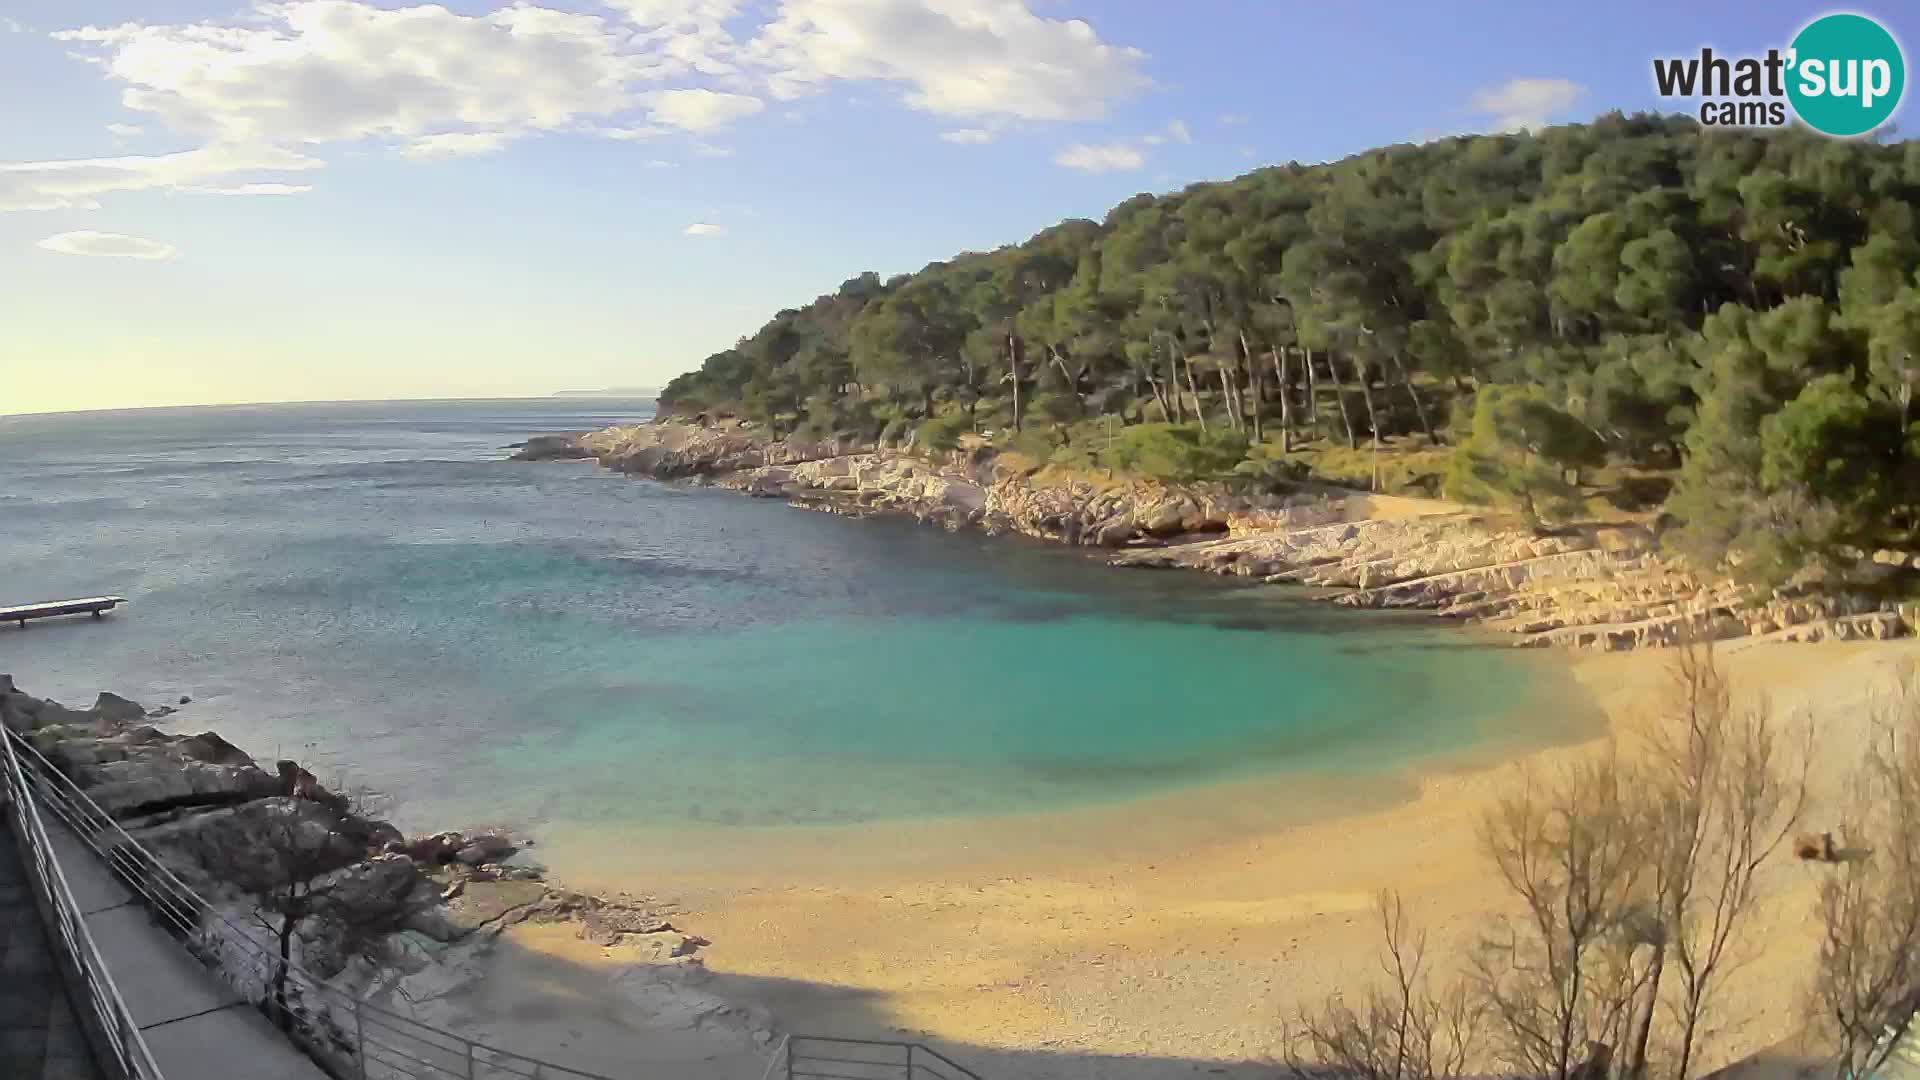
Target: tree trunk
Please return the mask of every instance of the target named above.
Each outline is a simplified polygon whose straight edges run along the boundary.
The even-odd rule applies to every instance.
[[[1636,1002],[1626,1035],[1625,1054],[1619,1074],[1621,1080],[1641,1080],[1645,1075],[1647,1049],[1664,966],[1665,946],[1656,942],[1647,975],[1647,984],[1643,989],[1643,996]]]
[[[1056,348],[1050,344],[1048,350],[1052,362],[1057,366],[1067,384],[1070,393],[1084,406],[1085,400],[1079,389],[1079,381],[1069,369]]]
[[[1223,364],[1223,372],[1227,377],[1231,390],[1233,415],[1238,428],[1243,431],[1247,430],[1248,422],[1246,406],[1247,390],[1241,385],[1239,366],[1234,364]]]
[[[1330,348],[1327,352],[1327,359],[1330,377],[1333,383],[1332,389],[1335,394],[1349,449],[1357,449],[1357,440],[1354,433],[1351,416],[1344,395],[1344,390],[1340,383],[1337,368],[1334,362],[1334,351]],[[1310,350],[1308,354],[1309,370],[1311,371],[1312,355]]]
[[[1158,378],[1149,376],[1148,382],[1155,401],[1162,411],[1164,421],[1170,424],[1174,422],[1173,416]]]
[[[1227,413],[1229,429],[1237,431],[1241,429],[1241,416],[1235,387],[1227,372],[1227,365],[1221,364],[1217,368],[1223,390],[1223,406]]]
[[[1270,349],[1270,354],[1276,373],[1278,394],[1280,398],[1282,442],[1283,453],[1292,453],[1292,396],[1287,374],[1285,359],[1290,353],[1280,349]]]
[[[1174,414],[1173,423],[1181,424],[1185,422],[1184,391],[1180,388],[1179,367],[1175,352],[1170,344],[1168,353],[1170,378],[1169,383],[1170,394],[1174,405]]]
[[[1010,332],[1008,336],[1010,378],[1012,390],[1012,424],[1017,433],[1022,429],[1018,339],[1016,335]]]
[[[1379,432],[1379,425],[1373,397],[1371,393],[1369,373],[1365,364],[1356,353],[1349,356],[1356,377],[1359,382],[1367,413],[1369,425],[1373,432],[1374,440],[1377,446]]]
[[[1264,403],[1262,382],[1257,361],[1257,354],[1252,352],[1243,331],[1240,338],[1252,401],[1251,413],[1251,438],[1256,445],[1263,440],[1262,417]]]
[[[1307,401],[1308,407],[1307,427],[1311,437],[1317,437],[1320,432],[1318,404],[1318,388],[1317,375],[1313,362],[1313,354],[1311,349],[1301,348],[1306,376],[1308,397]]]
[[[1396,351],[1393,355],[1394,362],[1399,371],[1408,394],[1415,408],[1418,419],[1430,442],[1439,445],[1440,441],[1431,424],[1422,400],[1412,381],[1403,359]]]
[[[1190,359],[1174,343],[1173,348],[1179,364],[1185,367],[1188,388],[1192,395],[1193,407],[1196,418],[1203,433],[1209,429],[1205,415],[1201,396],[1196,384]]]
[[[1679,1080],[1684,1080],[1690,1067],[1695,1043],[1698,1035],[1699,1009],[1690,1009],[1684,1023],[1679,1052],[1679,1059],[1675,1075]]]

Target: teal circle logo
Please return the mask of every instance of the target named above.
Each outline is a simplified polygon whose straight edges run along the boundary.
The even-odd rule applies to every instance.
[[[1876,21],[1860,15],[1843,13],[1824,16],[1807,25],[1792,41],[1787,94],[1799,119],[1823,134],[1846,137],[1868,133],[1886,122],[1898,105],[1904,92],[1904,59],[1897,40]]]

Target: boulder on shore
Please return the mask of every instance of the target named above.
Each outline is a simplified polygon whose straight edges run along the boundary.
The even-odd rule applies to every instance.
[[[482,834],[467,839],[454,854],[454,859],[463,864],[471,866],[500,861],[517,851],[517,846],[510,840],[496,834]]]
[[[110,692],[102,691],[98,695],[91,711],[95,713],[102,719],[112,723],[127,723],[145,718],[148,710],[138,703]]]

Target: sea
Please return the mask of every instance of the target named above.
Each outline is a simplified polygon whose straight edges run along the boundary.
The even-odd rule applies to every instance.
[[[1430,762],[1564,740],[1594,720],[1557,660],[1495,644],[1426,616],[1350,610],[1305,597],[1298,589],[1188,573],[1114,570],[1092,552],[887,519],[851,520],[721,491],[638,480],[583,461],[509,462],[509,445],[531,436],[648,419],[651,402],[572,398],[229,406],[0,417],[0,604],[111,593],[130,602],[110,615],[0,627],[0,667],[29,692],[85,706],[101,689],[179,711],[154,722],[168,732],[216,730],[260,759],[297,758],[325,782],[364,793],[410,829],[497,823],[535,832],[830,829],[1081,809],[1266,778],[1343,776],[1356,786]]]

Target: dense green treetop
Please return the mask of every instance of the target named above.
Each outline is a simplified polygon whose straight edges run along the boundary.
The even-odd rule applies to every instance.
[[[1920,436],[1911,402],[1920,345],[1920,143],[1831,140],[1799,130],[1715,130],[1682,118],[1610,115],[1589,124],[1387,147],[1321,166],[1287,164],[1166,195],[1134,195],[1098,221],[1068,220],[998,251],[967,253],[885,281],[864,273],[802,308],[790,309],[664,389],[664,409],[733,411],[775,427],[904,443],[920,428],[942,449],[968,428],[1025,450],[1063,449],[1088,431],[1147,424],[1192,428],[1200,440],[1161,427],[1128,442],[1127,468],[1144,445],[1235,447],[1268,464],[1317,447],[1455,441],[1457,493],[1530,506],[1566,505],[1583,468],[1672,477],[1667,506],[1684,549],[1776,579],[1811,560],[1911,537],[1920,496]]]

